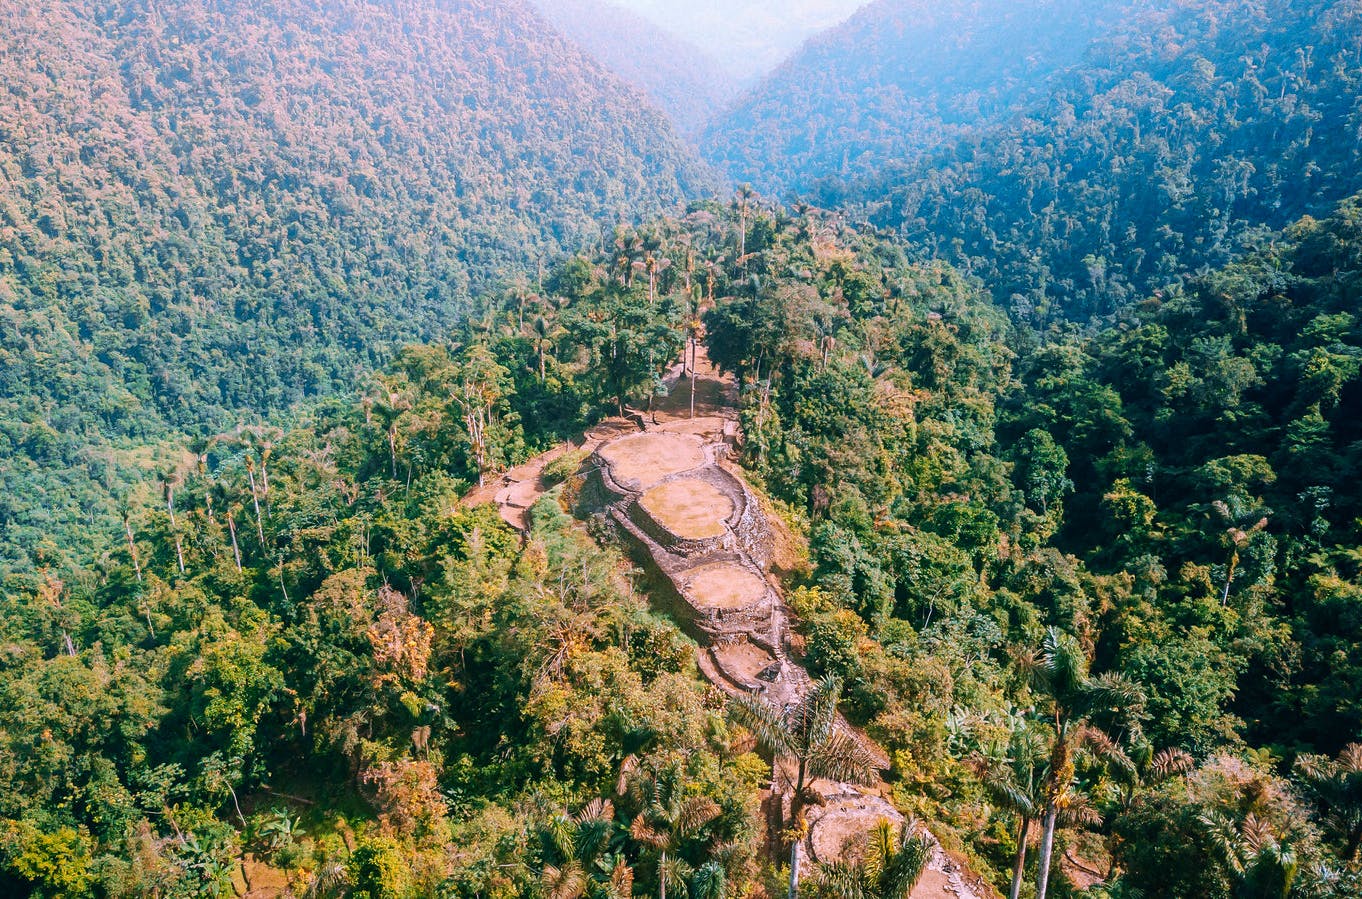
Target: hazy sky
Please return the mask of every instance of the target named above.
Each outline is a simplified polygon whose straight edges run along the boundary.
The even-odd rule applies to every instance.
[[[618,4],[634,10],[682,37],[702,47],[742,79],[753,78],[773,68],[810,35],[843,20],[869,0],[613,0]]]

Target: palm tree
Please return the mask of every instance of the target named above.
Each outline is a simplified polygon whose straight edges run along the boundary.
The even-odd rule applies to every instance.
[[[738,261],[745,269],[745,246],[748,216],[752,202],[756,195],[754,189],[748,184],[744,184],[737,188],[733,205],[738,214],[739,222],[739,232]]]
[[[860,858],[854,862],[841,861],[821,866],[816,876],[823,893],[835,899],[907,899],[923,874],[931,854],[931,843],[927,836],[917,833],[913,822],[905,822],[898,830],[888,819],[881,819],[866,836]]]
[[[1031,827],[1041,815],[1045,801],[1044,793],[1046,748],[1036,731],[1018,726],[1013,732],[1008,749],[1008,761],[1006,765],[987,768],[980,774],[983,784],[995,803],[1018,817],[1017,842],[1008,899],[1019,899]]]
[[[597,798],[573,815],[560,815],[551,821],[541,834],[545,863],[539,878],[548,899],[581,899],[588,896],[594,899],[629,899],[632,892],[633,872],[623,858],[608,851],[615,832],[614,807],[611,801]]]
[[[1090,677],[1088,660],[1075,638],[1051,627],[1043,638],[1039,653],[1028,662],[1033,686],[1041,695],[1051,739],[1051,752],[1045,779],[1042,836],[1036,899],[1046,899],[1055,832],[1062,815],[1075,816],[1084,807],[1083,799],[1074,788],[1076,755],[1082,749],[1114,768],[1128,770],[1134,766],[1111,736],[1095,725],[1095,717],[1112,716],[1125,728],[1135,729],[1143,703],[1143,694],[1130,682],[1116,673]]]
[[[1240,823],[1221,811],[1214,811],[1200,816],[1200,822],[1224,861],[1237,878],[1233,895],[1247,899],[1288,899],[1299,868],[1299,862],[1289,845],[1277,837],[1268,823],[1251,812]]]
[[[1232,585],[1240,560],[1240,553],[1249,546],[1254,536],[1268,527],[1269,519],[1265,516],[1259,516],[1260,510],[1249,508],[1245,502],[1237,497],[1231,497],[1229,501],[1215,500],[1210,506],[1228,527],[1221,537],[1221,542],[1230,550],[1225,581],[1222,593],[1222,606],[1227,605]],[[1257,521],[1249,521],[1257,516]]]
[[[717,803],[708,796],[686,795],[680,780],[670,773],[635,779],[630,784],[643,807],[631,823],[630,834],[635,841],[658,854],[659,899],[666,899],[668,884],[681,885],[695,873],[683,860],[676,857],[668,858],[683,840],[696,835],[719,816],[721,811]]]
[[[838,722],[837,705],[841,689],[841,680],[830,675],[817,683],[797,702],[779,709],[754,693],[735,698],[732,707],[734,717],[751,731],[760,745],[779,759],[788,758],[795,762],[796,770],[791,816],[795,836],[791,848],[789,899],[797,899],[804,806],[811,797],[807,792],[812,780],[818,778],[870,785],[878,780],[877,763],[865,747]]]
[[[1362,840],[1362,743],[1350,743],[1342,749],[1336,759],[1315,755],[1303,755],[1296,760],[1295,768],[1309,786],[1326,817],[1326,821],[1342,840],[1344,847],[1342,857],[1343,863],[1350,864],[1356,859]]]
[[[545,364],[546,354],[550,352],[561,329],[543,315],[538,315],[532,322],[529,331],[529,337],[536,350],[538,358],[538,371],[541,382],[545,381]]]
[[[179,530],[175,509],[174,499],[176,487],[182,482],[182,477],[179,471],[171,468],[162,471],[160,478],[169,516],[172,536],[174,540],[179,572],[183,575],[186,571],[182,540]]]

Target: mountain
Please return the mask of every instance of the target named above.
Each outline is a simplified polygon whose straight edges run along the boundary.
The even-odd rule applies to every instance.
[[[1058,318],[1090,319],[1168,288],[1205,268],[1223,265],[1256,246],[1265,234],[1304,216],[1324,217],[1343,198],[1362,188],[1362,11],[1354,3],[1319,0],[1266,4],[1244,0],[1187,0],[1132,8],[1123,25],[1089,45],[1082,61],[1057,77],[1045,101],[999,125],[977,128],[925,158],[894,166],[848,190],[833,189],[823,198],[860,204],[872,223],[899,231],[927,253],[941,255],[986,281],[997,300],[1039,328]]]
[[[537,8],[548,20],[621,79],[643,90],[685,136],[693,136],[737,94],[737,83],[715,59],[702,49],[673,35],[620,5],[599,0],[535,0]]]
[[[1110,26],[1132,4],[1087,0],[944,0],[878,0],[839,25],[815,37],[709,127],[702,139],[704,155],[738,182],[749,182],[766,192],[805,191],[822,179],[870,175],[890,162],[911,158],[953,137],[1010,116],[1043,97],[1051,74],[1080,60],[1090,39]]]
[[[111,510],[107,489],[145,461],[131,447],[175,430],[204,434],[349,386],[402,343],[442,333],[459,317],[472,291],[591,240],[616,221],[648,216],[710,188],[709,176],[660,115],[517,0],[344,0],[340,2],[204,0],[167,4],[146,0],[63,0],[40,8],[3,0],[5,28],[0,45],[0,459],[0,544],[35,541],[59,527],[73,506],[97,519]]]
[[[775,68],[810,36],[836,25],[864,4],[865,0],[689,0],[683,3],[671,0],[615,0],[621,5],[628,7],[716,56],[725,67],[744,83],[755,82]]]
[[[1207,267],[1222,266],[1253,248],[1259,236],[1307,215],[1320,217],[1362,186],[1362,153],[1357,140],[1362,87],[1362,14],[1354,3],[1326,0],[1266,4],[1253,0],[1131,0],[1086,4],[1061,0],[925,4],[909,0],[881,0],[807,47],[705,133],[702,151],[734,180],[851,210],[854,216],[899,233],[926,255],[944,258],[980,278],[1019,319],[1042,329],[1056,319],[1086,320],[1173,286]]]

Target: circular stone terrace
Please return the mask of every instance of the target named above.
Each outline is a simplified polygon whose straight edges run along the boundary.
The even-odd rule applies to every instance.
[[[642,491],[673,475],[692,470],[708,462],[701,440],[689,435],[651,432],[623,437],[600,448],[598,453],[608,466],[613,479],[623,487]]]
[[[724,561],[701,565],[685,573],[681,586],[686,597],[696,608],[729,611],[748,608],[760,604],[767,596],[768,586],[764,579],[740,564]]]
[[[735,511],[733,501],[715,486],[703,480],[686,478],[667,482],[647,490],[640,499],[641,508],[652,520],[679,539],[692,541],[709,540],[722,536],[726,530],[726,523]]]

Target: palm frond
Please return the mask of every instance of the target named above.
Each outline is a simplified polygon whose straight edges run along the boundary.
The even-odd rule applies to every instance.
[[[735,697],[730,704],[730,713],[737,722],[749,730],[764,749],[778,756],[794,754],[795,750],[787,730],[786,722],[781,711],[754,693]]]
[[[877,878],[879,899],[908,899],[914,888],[920,880],[930,859],[932,851],[932,841],[924,834],[918,833],[916,822],[908,821],[903,824],[898,848],[889,862]]]
[[[622,856],[616,858],[607,880],[601,885],[606,899],[631,899],[633,890],[634,876],[633,870]]]
[[[1139,775],[1134,763],[1122,748],[1105,732],[1095,727],[1087,726],[1081,729],[1078,735],[1080,745],[1091,756],[1104,764],[1124,781],[1134,781]]]
[[[808,758],[808,770],[811,775],[835,781],[867,785],[874,784],[878,779],[877,761],[855,737],[843,730],[838,730],[816,746]]]
[[[1087,679],[1087,660],[1075,639],[1052,626],[1042,639],[1035,675],[1040,681],[1040,686],[1061,702],[1079,691]]]
[[[1119,712],[1143,706],[1146,698],[1142,689],[1131,680],[1116,672],[1108,672],[1087,680],[1084,691],[1088,698],[1090,705],[1094,708]]]
[[[844,862],[834,862],[819,866],[813,878],[821,895],[834,899],[873,899],[868,894],[861,876],[862,872],[858,867]]]
[[[573,822],[579,824],[602,821],[612,821],[614,814],[614,806],[611,800],[597,797],[582,807],[572,818]]]
[[[585,861],[591,860],[607,849],[614,831],[614,822],[612,818],[594,818],[577,824],[574,839],[574,845],[576,857]]]
[[[633,820],[630,827],[630,835],[636,842],[654,849],[663,849],[670,845],[671,840],[669,835],[651,826],[643,813],[639,813]]]
[[[722,865],[715,861],[709,861],[697,868],[691,878],[691,899],[725,899],[728,888],[727,875]]]
[[[1070,801],[1060,809],[1058,818],[1060,823],[1065,826],[1091,828],[1096,828],[1102,826],[1103,818],[1087,797],[1080,794],[1072,797]]]
[[[793,709],[786,716],[787,727],[797,748],[805,751],[825,741],[832,733],[836,723],[836,711],[841,689],[841,680],[833,676],[828,676],[817,682]]]
[[[541,884],[548,899],[580,899],[586,894],[588,883],[585,873],[576,861],[572,860],[561,866],[546,865],[541,874]]]
[[[864,837],[864,849],[861,862],[868,880],[877,880],[894,858],[899,844],[898,835],[892,821],[881,817]]]
[[[695,833],[721,815],[720,806],[712,799],[706,796],[695,796],[687,799],[681,804],[674,818],[674,825],[678,835],[687,836]]]
[[[665,883],[668,895],[683,899],[688,895],[690,879],[694,873],[692,866],[682,859],[669,855],[664,864],[660,865],[658,873],[659,879]]]
[[[981,782],[993,801],[998,805],[1013,813],[1030,817],[1036,817],[1039,809],[1039,797],[1034,796],[1009,776],[1001,775],[997,772],[987,772]]]
[[[1193,757],[1185,751],[1177,748],[1169,748],[1161,751],[1155,755],[1150,765],[1152,780],[1157,783],[1185,774],[1192,770],[1195,765]]]

